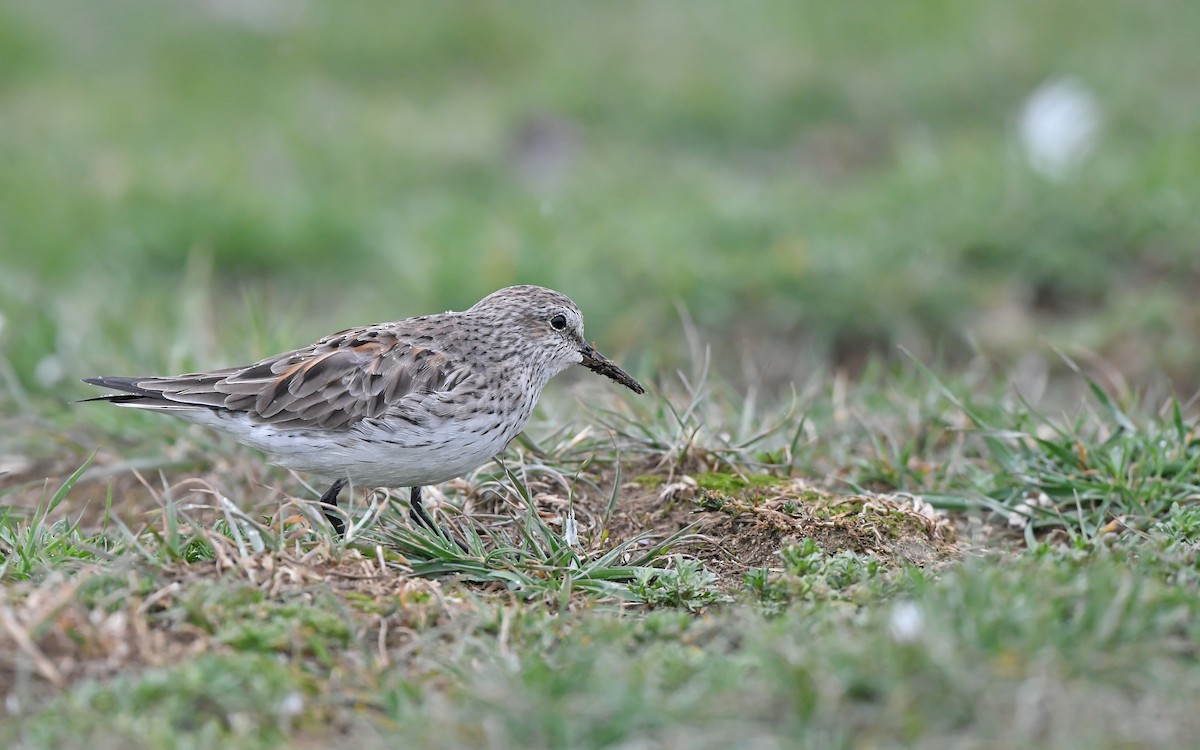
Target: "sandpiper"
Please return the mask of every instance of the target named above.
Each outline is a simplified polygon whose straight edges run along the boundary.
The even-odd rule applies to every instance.
[[[423,316],[341,331],[299,349],[278,354],[246,366],[167,377],[87,377],[84,382],[122,392],[87,400],[170,413],[228,433],[241,442],[267,453],[274,464],[319,476],[332,483],[321,498],[327,519],[340,536],[346,531],[343,519],[333,510],[347,481],[373,488],[410,487],[412,519],[437,533],[438,529],[421,503],[421,488],[463,475],[493,459],[523,429],[548,380],[573,365],[582,365],[642,394],[644,387],[585,340],[582,314],[573,301],[559,292],[524,284],[495,291],[466,311]]]

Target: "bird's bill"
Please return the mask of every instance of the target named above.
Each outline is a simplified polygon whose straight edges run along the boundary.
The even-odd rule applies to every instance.
[[[583,358],[581,364],[592,371],[605,376],[623,385],[638,394],[642,394],[646,391],[641,384],[625,371],[605,357],[589,344],[585,343],[581,351]]]

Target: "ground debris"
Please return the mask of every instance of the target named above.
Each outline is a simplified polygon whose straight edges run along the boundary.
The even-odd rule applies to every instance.
[[[447,607],[439,581],[407,575],[393,563],[351,548],[334,554],[323,548],[303,555],[270,551],[232,555],[218,544],[213,559],[115,570],[97,563],[68,573],[56,571],[37,581],[10,581],[0,589],[0,695],[10,713],[42,700],[50,689],[62,689],[79,680],[107,677],[128,669],[170,666],[209,652],[229,652],[238,650],[221,641],[218,631],[228,613],[216,610],[189,617],[196,604],[192,594],[206,585],[236,601],[247,590],[260,592],[262,601],[315,605],[319,596],[333,596],[351,610],[358,625],[377,632],[385,653],[416,632],[439,622]]]
[[[738,578],[750,568],[779,567],[779,549],[811,537],[831,554],[843,550],[872,555],[885,564],[931,564],[952,558],[957,553],[957,533],[951,519],[917,496],[905,493],[836,494],[803,479],[781,478],[772,483],[744,482],[733,491],[705,489],[706,481],[684,476],[666,486],[647,487],[631,481],[609,524],[610,544],[649,531],[666,536],[691,525],[698,536],[679,551],[695,556],[720,575]]]

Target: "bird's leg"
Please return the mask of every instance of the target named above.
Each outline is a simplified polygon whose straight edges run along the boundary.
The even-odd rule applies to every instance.
[[[421,487],[415,486],[410,489],[410,509],[409,514],[411,519],[416,523],[435,533],[440,533],[440,529],[428,514],[423,505],[421,494]]]
[[[329,507],[338,508],[338,495],[348,482],[345,478],[338,478],[321,497],[319,502],[322,506],[323,513],[339,537],[344,537],[345,529],[345,523],[341,516]]]
[[[468,551],[466,545],[456,537],[440,527],[429,515],[424,507],[421,496],[421,487],[416,486],[411,488],[410,495],[410,518],[415,522],[435,534],[454,542],[464,553]]]

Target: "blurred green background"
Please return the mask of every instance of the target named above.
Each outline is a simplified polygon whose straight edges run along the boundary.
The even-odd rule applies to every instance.
[[[760,357],[780,383],[805,367],[849,365],[908,346],[924,358],[983,351],[1003,362],[1046,344],[1096,351],[1132,377],[1164,371],[1184,389],[1200,383],[1200,318],[1193,300],[1200,285],[1200,43],[1200,4],[1193,0],[846,3],[424,3],[245,0],[58,2],[9,0],[0,6],[0,368],[9,402],[35,404],[58,387],[84,396],[78,376],[125,370],[169,371],[234,364],[352,325],[465,306],[507,283],[541,283],[571,294],[587,313],[590,336],[646,374],[675,363],[684,351],[680,303],[719,350],[718,367],[739,376],[744,357]],[[1034,169],[1021,125],[1032,95],[1057,80],[1084,94],[1095,137],[1058,172]]]

